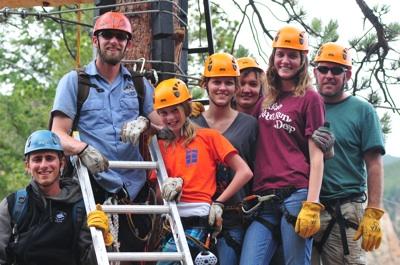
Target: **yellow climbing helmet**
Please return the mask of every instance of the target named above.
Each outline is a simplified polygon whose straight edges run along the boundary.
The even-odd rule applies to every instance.
[[[182,80],[176,78],[172,78],[163,81],[158,84],[155,89],[154,94],[154,109],[158,110],[159,109],[179,104],[184,102],[192,98],[191,97],[189,90],[186,85]]]
[[[322,45],[321,46],[318,51],[314,60],[315,63],[322,62],[322,61],[327,62],[331,62],[340,64],[346,66],[351,69],[352,65],[352,62],[350,54],[349,49],[346,48],[336,43],[330,42],[329,42]]]
[[[240,77],[240,72],[239,68],[238,63],[235,57],[230,54],[226,53],[216,53],[211,55],[205,60],[203,76],[206,77]]]
[[[308,37],[307,33],[303,30],[301,30],[293,26],[288,25],[281,28],[277,33],[274,39],[272,44],[273,48],[286,48],[304,51],[308,51]]]
[[[237,60],[239,68],[240,72],[241,71],[248,68],[255,68],[263,72],[264,71],[257,62],[254,58],[250,57],[240,57],[242,58],[238,58]]]

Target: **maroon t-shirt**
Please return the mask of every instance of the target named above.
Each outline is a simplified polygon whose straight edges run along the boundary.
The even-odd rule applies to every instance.
[[[324,104],[322,99],[318,93],[312,89],[308,89],[304,96],[293,96],[292,93],[283,93],[268,109],[262,109],[262,101],[259,102],[256,107],[257,112],[255,116],[258,118],[259,130],[256,154],[253,190],[255,192],[265,191],[267,189],[273,189],[293,186],[297,188],[307,188],[310,170],[308,143],[308,139],[317,128],[323,125],[324,121]]]

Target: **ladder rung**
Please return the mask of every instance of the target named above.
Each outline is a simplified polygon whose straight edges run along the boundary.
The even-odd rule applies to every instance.
[[[170,213],[170,207],[167,205],[102,205],[102,208],[105,212],[110,213],[126,213],[145,214],[165,214]]]
[[[109,168],[114,168],[133,169],[156,169],[157,167],[157,162],[147,161],[109,161]]]
[[[182,253],[176,252],[109,252],[107,253],[109,261],[179,261],[183,260],[184,255]]]

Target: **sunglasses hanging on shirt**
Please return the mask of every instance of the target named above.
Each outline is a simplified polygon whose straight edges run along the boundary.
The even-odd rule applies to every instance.
[[[316,67],[316,68],[319,72],[323,74],[327,74],[329,71],[334,75],[339,75],[348,70],[344,69],[346,68],[340,67],[334,67],[320,66]]]

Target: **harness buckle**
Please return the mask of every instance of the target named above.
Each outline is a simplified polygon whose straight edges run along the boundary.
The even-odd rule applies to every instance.
[[[278,199],[280,198],[276,195],[274,194],[270,194],[268,195],[263,196],[257,195],[250,195],[244,198],[242,202],[242,211],[246,214],[250,214],[257,210],[260,206],[262,204],[272,200]]]

